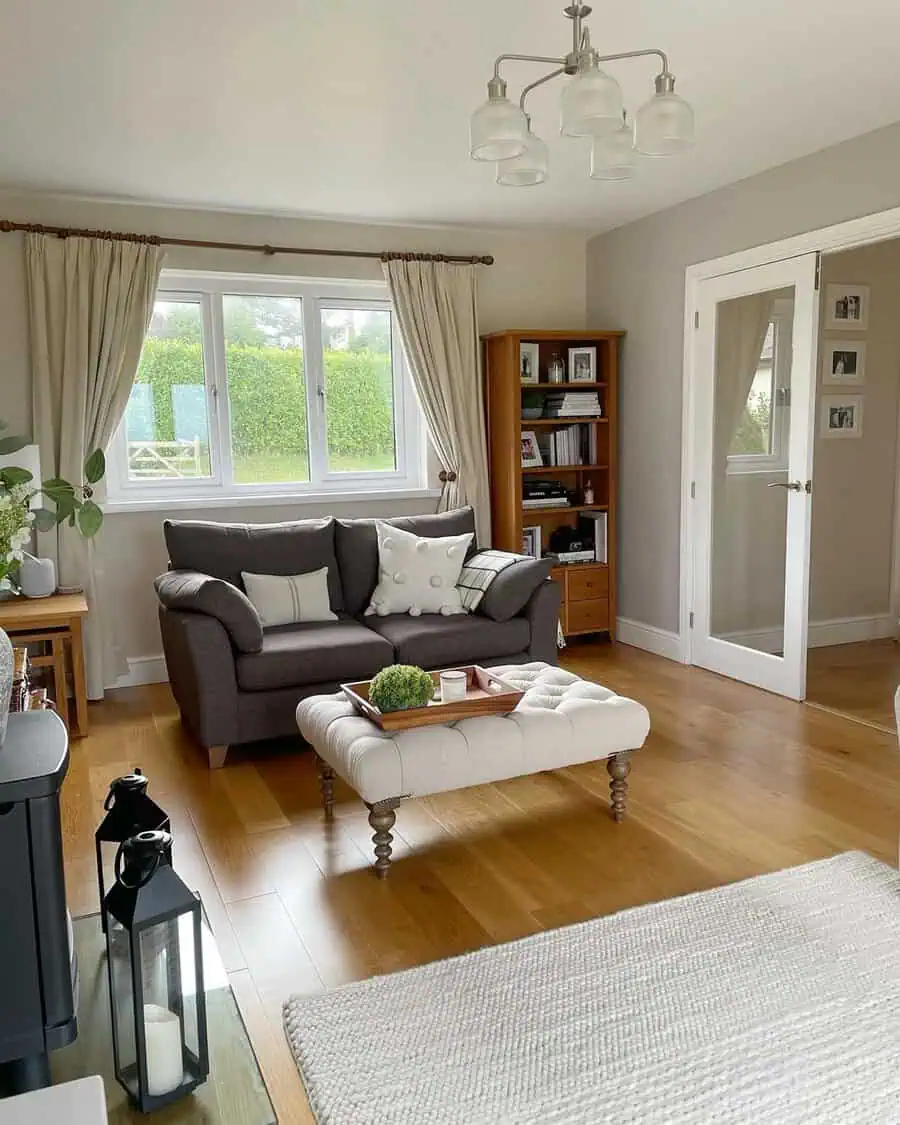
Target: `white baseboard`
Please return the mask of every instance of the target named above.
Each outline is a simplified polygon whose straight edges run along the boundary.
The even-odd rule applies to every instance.
[[[160,654],[125,659],[129,669],[127,674],[119,676],[113,684],[107,685],[107,689],[112,689],[132,687],[155,683],[168,682],[168,676],[164,656]]]
[[[895,636],[896,620],[891,613],[877,615],[840,618],[809,623],[808,634],[808,649],[861,642]],[[783,630],[775,626],[722,634],[722,639],[769,653],[780,653],[783,648]]]
[[[625,618],[618,617],[616,623],[616,640],[621,643],[636,647],[677,662],[684,662],[681,641],[679,634]]]

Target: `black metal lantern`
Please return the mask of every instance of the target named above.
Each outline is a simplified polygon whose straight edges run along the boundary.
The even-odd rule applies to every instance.
[[[104,881],[104,866],[111,867],[120,844],[143,831],[159,831],[170,832],[171,828],[169,817],[147,794],[149,780],[137,766],[133,773],[114,779],[110,784],[104,807],[106,815],[95,833],[96,856],[102,931],[106,933],[106,920],[103,906],[106,892]],[[171,865],[171,847],[165,860]]]
[[[184,1096],[206,1080],[209,1072],[207,1026],[202,958],[201,902],[165,860],[172,836],[164,832],[142,832],[121,844],[115,860],[116,881],[106,896],[108,973],[116,1076],[135,1106],[143,1112],[154,1111]]]

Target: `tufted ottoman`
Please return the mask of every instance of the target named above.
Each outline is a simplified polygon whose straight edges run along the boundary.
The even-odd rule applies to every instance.
[[[397,732],[385,732],[359,713],[342,693],[308,697],[299,703],[296,714],[300,732],[317,753],[326,818],[332,815],[334,773],[348,783],[369,807],[369,822],[373,829],[376,873],[383,878],[389,870],[395,809],[404,798],[423,796],[604,759],[610,776],[611,808],[616,822],[624,818],[631,751],[641,748],[650,729],[649,713],[641,704],[543,662],[495,667],[494,672],[526,693],[514,711],[504,716],[488,716]]]

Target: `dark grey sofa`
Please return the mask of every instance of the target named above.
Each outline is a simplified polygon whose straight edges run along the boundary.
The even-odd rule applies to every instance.
[[[539,660],[556,664],[559,587],[547,577],[550,569],[530,573],[526,604],[506,620],[495,620],[481,612],[447,617],[436,614],[363,616],[379,577],[375,521],[328,519],[268,525],[221,524],[198,521],[165,521],[164,528],[171,570],[157,580],[161,634],[170,682],[185,724],[208,753],[211,767],[222,765],[229,745],[296,733],[295,705],[305,696],[336,691],[341,682],[368,678],[394,662],[417,664],[430,669],[465,663],[492,665]],[[255,611],[242,591],[241,571],[285,575],[305,573],[327,565],[331,606],[339,620],[262,629]],[[424,537],[455,535],[475,530],[471,507],[452,512],[385,521]]]

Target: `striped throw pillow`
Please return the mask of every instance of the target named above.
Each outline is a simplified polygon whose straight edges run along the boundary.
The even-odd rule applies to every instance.
[[[278,576],[242,572],[242,578],[247,596],[258,612],[264,628],[280,625],[337,620],[337,616],[331,609],[327,581],[328,567],[295,576]]]

